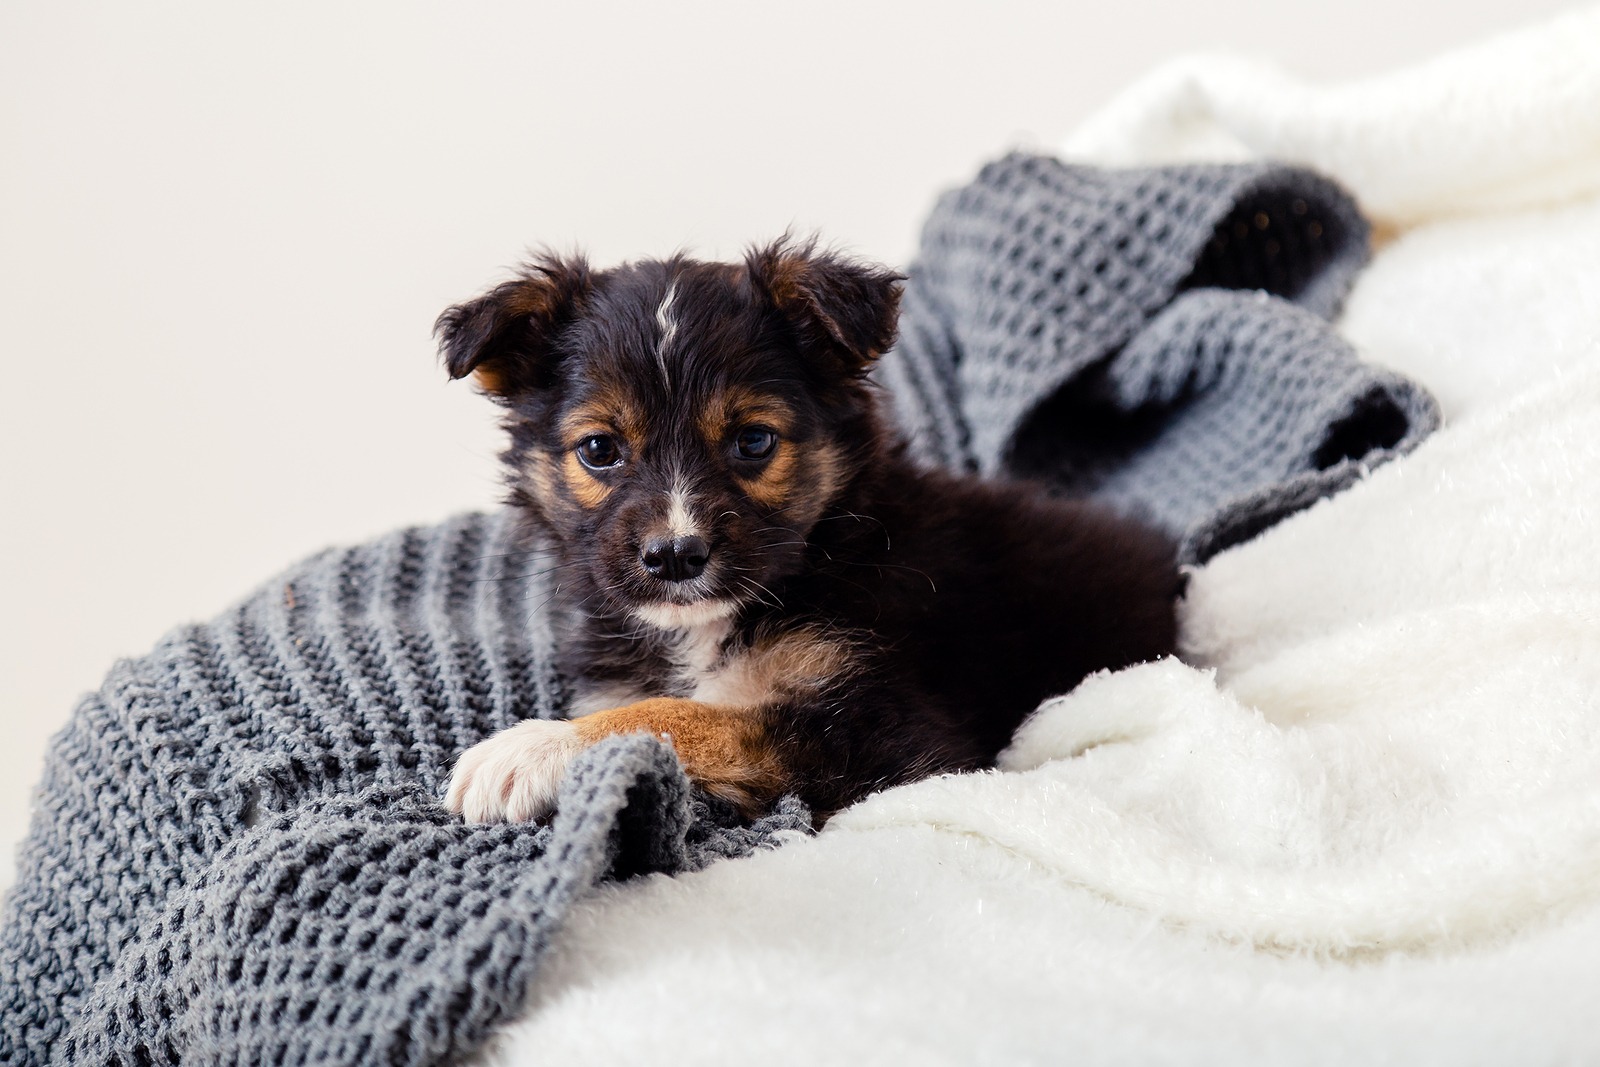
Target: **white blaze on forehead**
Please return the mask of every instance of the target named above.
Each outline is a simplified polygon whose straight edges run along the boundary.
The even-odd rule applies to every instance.
[[[677,333],[677,322],[674,313],[674,305],[676,294],[676,283],[672,282],[656,311],[655,318],[660,331],[657,353],[658,364],[662,374],[664,383],[670,388],[671,378],[667,361],[668,351]]]
[[[691,498],[687,488],[681,479],[676,479],[673,488],[668,495],[669,504],[667,522],[670,538],[693,536],[700,533],[691,508]]]

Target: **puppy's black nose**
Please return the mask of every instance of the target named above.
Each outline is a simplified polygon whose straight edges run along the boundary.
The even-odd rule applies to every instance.
[[[653,577],[667,581],[677,582],[692,579],[702,574],[709,560],[709,546],[700,536],[683,536],[670,539],[660,538],[648,541],[641,552],[641,561],[646,571]]]

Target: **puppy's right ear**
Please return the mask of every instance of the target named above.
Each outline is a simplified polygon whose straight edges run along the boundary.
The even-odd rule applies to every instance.
[[[525,390],[548,386],[553,380],[556,341],[561,331],[579,315],[593,288],[594,278],[583,256],[562,257],[546,254],[522,267],[516,279],[503,283],[478,298],[448,308],[436,321],[434,330],[446,368],[452,380],[472,374],[481,389],[503,398]]]

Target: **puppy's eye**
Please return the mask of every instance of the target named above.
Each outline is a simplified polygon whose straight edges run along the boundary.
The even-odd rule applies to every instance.
[[[597,470],[616,466],[622,460],[621,451],[614,438],[609,435],[596,434],[584,437],[577,445],[576,451],[581,462],[588,468]]]
[[[762,427],[749,427],[740,431],[735,441],[735,446],[738,456],[743,459],[754,460],[764,459],[771,455],[777,443],[777,434],[769,429]]]

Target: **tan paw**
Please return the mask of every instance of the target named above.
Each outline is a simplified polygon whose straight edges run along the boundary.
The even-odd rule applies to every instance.
[[[541,818],[554,810],[558,791],[571,759],[586,747],[572,723],[566,721],[527,720],[502,731],[466,751],[456,763],[446,792],[445,807],[471,823],[500,821],[523,822]]]

